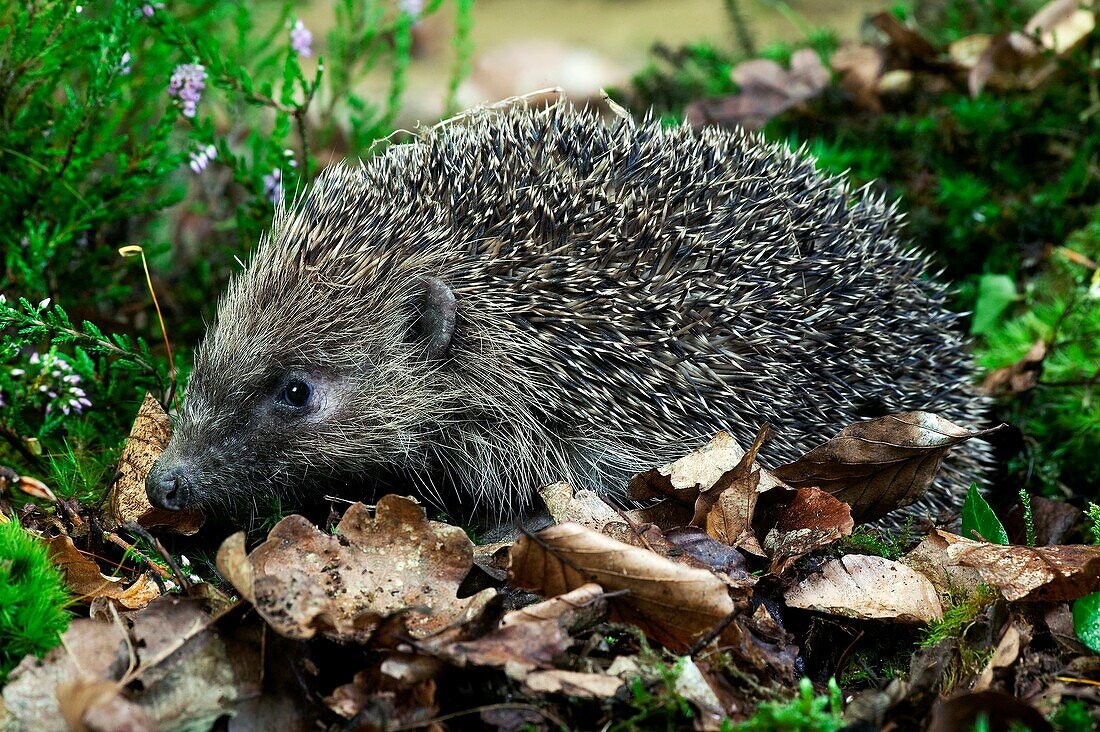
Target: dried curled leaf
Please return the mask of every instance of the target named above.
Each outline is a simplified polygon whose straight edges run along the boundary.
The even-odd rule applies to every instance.
[[[1088,593],[1100,591],[1100,546],[1070,545],[1040,547],[1006,546],[975,542],[958,542],[946,547],[947,556],[952,563],[977,570],[984,582],[997,589],[1010,601],[1054,601],[1073,600]]]
[[[777,477],[795,487],[819,487],[848,504],[857,523],[877,519],[896,509],[913,503],[928,489],[949,449],[969,439],[987,434],[993,430],[970,431],[932,413],[917,411],[890,415],[848,426],[826,443],[815,448],[798,460],[774,471]]]
[[[160,527],[180,534],[189,535],[196,533],[205,520],[202,512],[192,509],[175,512],[156,508],[149,502],[145,488],[145,480],[153,464],[166,447],[171,436],[171,421],[161,405],[151,394],[147,394],[137,414],[119,462],[119,476],[109,492],[103,512],[104,522],[111,528],[133,521],[147,527]]]
[[[764,547],[773,561],[769,571],[775,574],[781,574],[799,558],[819,548],[829,545],[842,537],[851,535],[854,525],[848,505],[818,488],[799,488],[789,503],[780,510],[775,525],[765,536]]]
[[[906,623],[925,623],[942,618],[943,613],[938,594],[927,578],[904,565],[881,557],[865,555],[848,555],[825,563],[819,572],[809,576],[787,591],[785,598],[788,606],[859,619],[891,619]]]
[[[469,598],[457,599],[458,588],[473,564],[472,542],[460,528],[426,520],[423,508],[408,498],[392,495],[381,498],[374,517],[363,504],[355,504],[346,511],[333,536],[318,529],[300,515],[288,516],[273,528],[266,541],[243,561],[243,542],[232,536],[219,552],[218,567],[251,600],[262,617],[280,634],[297,639],[308,639],[319,633],[338,641],[366,642],[381,622],[395,613],[405,612],[405,627],[415,637],[424,637],[456,621],[480,612],[496,591],[489,588]]]
[[[645,549],[627,544],[576,524],[564,524],[548,528],[536,535],[521,537],[512,549],[509,576],[509,585],[549,596],[561,595],[589,583],[600,584],[607,592],[628,591],[610,599],[611,619],[636,625],[652,639],[675,651],[683,652],[733,612],[735,607],[725,583],[712,572],[675,562]]]
[[[62,535],[46,541],[51,562],[62,571],[67,586],[78,601],[89,602],[97,598],[108,598],[123,609],[138,609],[144,607],[161,594],[156,582],[145,574],[139,575],[128,588],[123,579],[102,574],[98,565],[78,550],[70,537]]]

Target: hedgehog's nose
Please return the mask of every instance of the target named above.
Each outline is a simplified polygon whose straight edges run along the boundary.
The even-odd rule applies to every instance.
[[[185,468],[179,465],[162,468],[155,463],[146,480],[146,490],[148,498],[154,506],[171,511],[178,511],[188,506],[191,492],[191,486]]]

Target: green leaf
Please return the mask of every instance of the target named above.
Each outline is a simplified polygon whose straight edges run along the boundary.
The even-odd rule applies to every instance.
[[[1075,632],[1083,643],[1095,652],[1100,653],[1100,592],[1096,592],[1078,598],[1073,604],[1072,611]]]
[[[988,542],[1003,545],[1009,545],[1007,533],[1003,526],[989,505],[977,490],[977,486],[972,484],[969,490],[962,509],[962,535],[969,539],[975,539],[975,532]]]
[[[997,325],[1001,315],[1017,298],[1016,281],[1011,277],[1006,275],[986,274],[981,277],[979,284],[979,291],[971,327],[971,335],[977,335],[987,333]]]

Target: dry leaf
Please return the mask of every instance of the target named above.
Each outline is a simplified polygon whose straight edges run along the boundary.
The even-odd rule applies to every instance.
[[[941,530],[933,530],[919,545],[898,561],[919,572],[929,579],[942,596],[952,595],[961,590],[968,592],[976,588],[982,579],[973,568],[959,566],[948,554],[947,548],[955,544],[979,545],[978,542]]]
[[[279,634],[296,639],[308,639],[319,633],[339,641],[365,643],[383,620],[396,613],[408,611],[403,620],[409,633],[420,639],[452,623],[479,613],[496,591],[488,588],[467,599],[457,599],[458,588],[472,565],[472,543],[460,528],[427,520],[423,509],[411,499],[389,494],[379,501],[374,518],[364,504],[354,504],[346,511],[334,535],[321,531],[301,516],[288,516],[273,528],[267,540],[248,556],[251,574],[240,564],[241,540],[234,537],[219,557],[219,565],[242,594],[251,586],[250,596],[258,612]]]
[[[835,51],[830,60],[833,69],[840,74],[840,84],[843,89],[850,93],[861,107],[874,111],[881,111],[878,86],[884,71],[884,59],[880,50],[870,45],[846,45]]]
[[[1095,29],[1095,14],[1092,8],[1093,0],[1053,0],[1035,13],[1025,26],[1025,32],[1031,36],[1037,36],[1044,47],[1059,55],[1063,54],[1075,47]]]
[[[1044,362],[1049,350],[1044,340],[1038,340],[1020,360],[1008,366],[993,371],[987,375],[981,386],[981,393],[996,397],[1023,393],[1035,387],[1042,372]]]
[[[890,50],[907,61],[906,66],[910,66],[912,60],[928,63],[934,62],[938,56],[938,51],[932,43],[918,32],[903,25],[901,21],[891,13],[881,12],[874,15],[870,18],[871,24],[887,36],[890,42]]]
[[[976,569],[987,584],[997,589],[1008,601],[1052,601],[1073,600],[1083,595],[1100,590],[1100,546],[1068,545],[1041,547],[1009,546],[989,544],[982,542],[958,542],[946,548],[949,562]]]
[[[590,673],[554,669],[533,672],[526,677],[524,684],[533,693],[557,693],[580,698],[609,698],[614,696],[624,683],[622,679],[604,674]]]
[[[567,483],[559,482],[539,489],[539,495],[547,506],[555,523],[578,523],[628,543],[635,543],[634,533],[627,521],[617,511],[591,490],[584,490],[574,493],[573,487]]]
[[[1030,631],[1014,621],[1005,630],[1001,637],[993,654],[971,687],[972,691],[982,691],[988,689],[992,683],[995,670],[1011,666],[1015,662],[1021,650],[1030,642],[1031,636]]]
[[[881,557],[865,555],[848,555],[825,563],[819,572],[809,576],[787,591],[785,598],[788,606],[859,619],[890,619],[906,623],[926,623],[942,618],[943,613],[938,594],[927,578],[902,564]]]
[[[854,525],[849,506],[831,495],[817,488],[799,488],[792,500],[777,511],[778,519],[765,538],[764,547],[773,561],[769,570],[773,574],[781,574],[799,558],[819,548],[829,545],[843,536],[851,535]]]
[[[677,652],[683,652],[732,613],[735,607],[725,583],[712,572],[680,564],[642,548],[623,543],[576,524],[564,524],[548,528],[534,536],[522,536],[512,548],[508,582],[512,586],[550,596],[560,595],[590,583],[597,583],[610,593],[628,591],[610,599],[612,620],[636,625],[652,639]]]
[[[138,609],[144,607],[160,595],[159,586],[145,574],[140,575],[127,587],[124,579],[120,577],[107,577],[100,572],[99,566],[78,550],[70,537],[62,535],[46,541],[52,563],[62,571],[67,586],[78,601],[88,602],[101,597],[110,599],[123,609]]]
[[[1021,700],[999,691],[964,692],[947,700],[940,700],[934,706],[925,732],[957,732],[961,730],[973,730],[978,728],[980,718],[985,718],[985,728],[991,730],[1027,729],[1031,732],[1050,732],[1054,728],[1038,711]]]
[[[850,425],[826,443],[815,448],[795,462],[773,471],[778,478],[795,487],[819,487],[848,504],[857,523],[874,520],[915,501],[929,488],[949,448],[969,439],[987,434],[994,430],[970,431],[932,413],[916,411],[896,414]]]
[[[161,405],[151,394],[146,394],[135,420],[119,461],[119,477],[110,489],[102,515],[105,523],[110,529],[134,520],[146,527],[159,527],[184,535],[195,534],[205,521],[202,513],[194,509],[173,512],[153,507],[146,494],[145,479],[155,461],[167,445],[171,435],[171,421]]]
[[[632,500],[643,501],[658,497],[666,496],[687,504],[693,504],[701,491],[710,488],[727,473],[739,464],[745,453],[732,436],[725,432],[719,432],[708,444],[673,462],[656,469],[650,470],[633,477],[629,484],[628,495]]]

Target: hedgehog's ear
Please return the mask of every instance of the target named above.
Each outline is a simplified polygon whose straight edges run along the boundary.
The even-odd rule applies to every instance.
[[[424,287],[416,328],[426,348],[426,354],[429,359],[440,359],[446,356],[450,347],[455,328],[457,305],[454,293],[448,285],[434,277],[426,277],[424,281]]]

